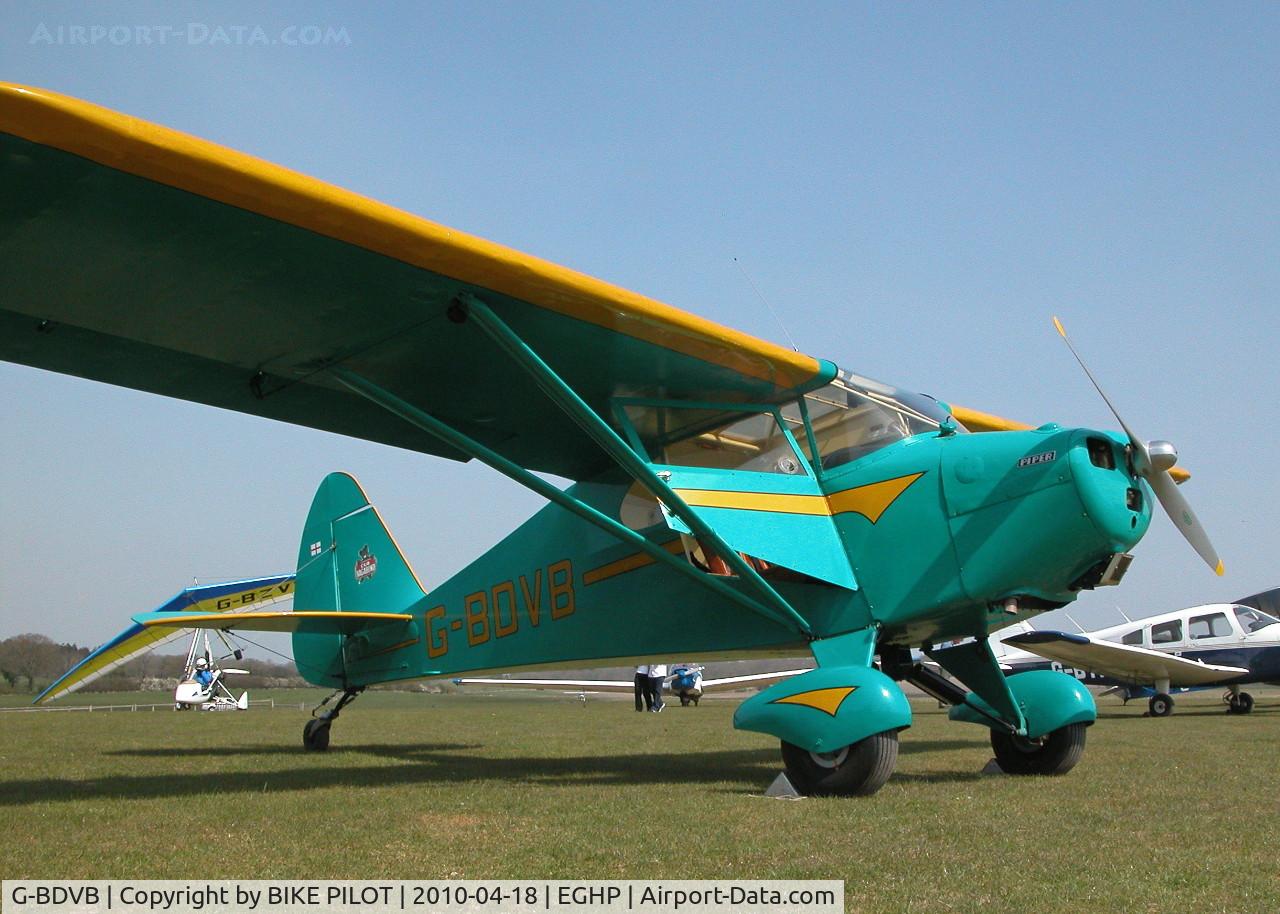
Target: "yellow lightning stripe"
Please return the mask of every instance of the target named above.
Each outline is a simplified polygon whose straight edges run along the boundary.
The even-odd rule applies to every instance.
[[[696,489],[678,489],[674,490],[692,507],[724,508],[813,516],[833,516],[846,513],[858,513],[874,524],[900,495],[925,473],[916,473],[838,492],[828,496],[723,491]]]
[[[834,493],[827,498],[833,515],[852,512],[866,517],[872,524],[876,523],[892,503],[909,487],[925,473],[916,473]]]
[[[583,577],[584,585],[589,585],[656,563],[657,560],[647,553],[638,552],[612,562],[587,571]],[[663,549],[673,554],[683,553],[683,546],[681,540],[677,539],[662,545]]]
[[[833,687],[818,689],[776,699],[771,704],[793,704],[813,708],[835,717],[842,703],[859,687],[853,686],[847,687]]]

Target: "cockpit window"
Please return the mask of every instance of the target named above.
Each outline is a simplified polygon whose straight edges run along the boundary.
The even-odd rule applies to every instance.
[[[1156,644],[1178,642],[1182,640],[1182,623],[1180,619],[1151,626],[1151,643]]]
[[[1227,637],[1233,634],[1229,621],[1224,613],[1219,612],[1205,615],[1191,617],[1189,621],[1189,631],[1192,639],[1199,639],[1223,637]]]
[[[651,459],[669,465],[800,475],[805,473],[802,462],[772,411],[740,414],[727,422],[723,409],[633,403],[625,405],[625,412]]]
[[[1280,620],[1258,610],[1242,606],[1235,606],[1234,611],[1237,619],[1243,630],[1247,633],[1252,633],[1271,625],[1280,624]]]
[[[853,461],[906,437],[936,429],[949,414],[938,402],[923,395],[909,393],[843,372],[829,385],[804,396],[818,450],[817,459],[810,452],[809,444],[801,429],[796,435],[807,455],[825,469],[830,469]],[[800,425],[797,407],[789,406],[783,410],[784,418],[791,424]]]
[[[1136,629],[1123,635],[1122,639],[1122,643],[1126,645],[1142,645],[1142,629]]]

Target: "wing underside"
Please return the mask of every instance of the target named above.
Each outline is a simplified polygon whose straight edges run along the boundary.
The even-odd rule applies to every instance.
[[[1032,632],[1015,635],[1003,640],[1005,644],[1024,649],[1049,659],[1104,675],[1134,685],[1147,685],[1167,679],[1172,687],[1188,687],[1222,682],[1248,673],[1244,668],[1206,664],[1157,651],[1093,639],[1086,636],[1055,632]]]
[[[465,457],[424,432],[370,406],[329,374],[333,366],[354,373],[458,428],[527,468],[581,480],[606,463],[597,448],[543,397],[480,331],[450,319],[462,292],[481,298],[603,416],[614,396],[657,396],[731,402],[780,402],[833,377],[835,366],[740,333],[621,288],[434,223],[233,150],[45,90],[0,84],[0,259],[23,266],[0,277],[0,358],[457,459]]]

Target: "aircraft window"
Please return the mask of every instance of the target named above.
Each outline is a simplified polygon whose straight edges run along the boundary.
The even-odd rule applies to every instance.
[[[1229,621],[1224,613],[1214,613],[1206,615],[1192,617],[1189,621],[1190,638],[1195,639],[1222,637],[1228,637],[1233,633]]]
[[[1178,642],[1182,640],[1182,624],[1180,619],[1151,626],[1151,643],[1157,644]]]
[[[1280,624],[1280,620],[1270,616],[1258,610],[1237,605],[1234,610],[1238,621],[1245,633],[1252,633],[1271,625]]]
[[[625,407],[629,419],[639,434],[647,452],[659,462],[681,466],[799,475],[804,473],[802,461],[772,412],[741,414],[726,423],[724,410],[662,406],[641,406],[632,404]]]
[[[1142,645],[1142,629],[1136,629],[1125,634],[1122,639],[1122,643],[1128,645]]]
[[[934,403],[933,411],[939,418],[928,415],[889,394],[873,390],[857,390],[843,376],[828,386],[807,394],[805,400],[823,468],[830,469],[853,461],[901,439],[937,428],[944,411]],[[808,440],[801,440],[803,449],[809,457]]]

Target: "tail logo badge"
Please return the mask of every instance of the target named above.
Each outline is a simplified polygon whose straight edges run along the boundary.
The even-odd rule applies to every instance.
[[[357,583],[362,583],[372,578],[376,572],[377,568],[377,558],[370,552],[367,544],[361,547],[356,565],[354,570]]]

